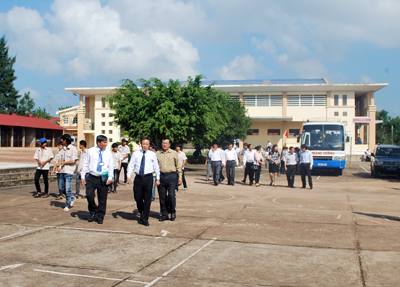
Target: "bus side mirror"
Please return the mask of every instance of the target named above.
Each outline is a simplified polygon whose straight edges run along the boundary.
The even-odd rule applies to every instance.
[[[350,137],[348,135],[346,138],[346,143],[349,143],[350,141]]]
[[[297,141],[299,144],[300,140],[300,137],[297,137]]]

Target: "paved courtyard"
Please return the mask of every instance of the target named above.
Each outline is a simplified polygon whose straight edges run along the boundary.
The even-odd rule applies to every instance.
[[[398,286],[400,281],[400,210],[400,180],[395,177],[373,178],[369,177],[367,163],[353,163],[352,168],[345,169],[344,176],[314,175],[314,189],[301,189],[300,176],[296,176],[295,189],[287,189],[284,175],[278,178],[278,187],[271,187],[264,169],[262,174],[260,187],[244,185],[238,181],[242,179],[243,169],[237,169],[237,181],[234,187],[226,185],[226,181],[217,187],[205,181],[205,169],[194,170],[187,174],[189,188],[186,192],[181,188],[177,196],[177,221],[158,222],[159,199],[152,203],[149,228],[137,223],[138,217],[131,186],[120,186],[118,193],[109,195],[106,218],[103,225],[87,222],[88,213],[86,200],[79,199],[70,212],[63,212],[64,202],[58,201],[52,196],[48,198],[33,198],[34,186],[0,190],[0,286],[228,286]],[[55,197],[56,186],[51,184],[51,191]]]

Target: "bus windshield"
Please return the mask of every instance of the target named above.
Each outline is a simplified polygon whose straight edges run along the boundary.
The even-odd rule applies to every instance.
[[[301,143],[306,144],[309,150],[329,150],[344,151],[345,144],[344,143],[344,129],[342,125],[325,125],[317,124],[315,125],[304,125],[301,137]]]

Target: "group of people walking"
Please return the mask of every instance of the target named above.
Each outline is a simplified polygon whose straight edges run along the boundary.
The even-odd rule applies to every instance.
[[[307,184],[307,178],[310,189],[313,188],[311,173],[313,166],[313,158],[312,153],[308,150],[306,145],[302,145],[300,150],[296,152],[294,147],[284,148],[281,154],[278,150],[278,146],[269,142],[265,152],[261,146],[252,147],[254,145],[245,143],[243,149],[233,148],[233,144],[229,144],[225,151],[216,143],[209,150],[206,161],[207,169],[207,175],[206,180],[209,181],[212,172],[214,185],[217,186],[225,179],[222,173],[223,168],[226,167],[226,173],[228,180],[228,185],[235,185],[235,167],[239,167],[239,161],[242,156],[243,161],[244,177],[241,183],[246,183],[248,176],[250,187],[255,183],[256,188],[260,186],[260,177],[262,168],[264,165],[269,172],[270,182],[270,186],[277,186],[276,184],[279,171],[287,176],[287,186],[294,189],[295,173],[299,170],[301,174],[302,188],[306,188]]]
[[[171,141],[168,137],[162,140],[162,148],[157,151],[157,147],[151,144],[149,138],[142,138],[141,143],[141,149],[133,153],[128,165],[130,152],[125,139],[122,140],[122,145],[112,144],[112,150],[106,149],[108,142],[107,136],[101,135],[96,137],[96,147],[86,149],[86,141],[80,141],[80,153],[79,158],[77,149],[71,144],[72,140],[69,134],[64,134],[58,146],[59,150],[56,155],[52,176],[56,171],[59,190],[58,199],[66,198],[66,204],[63,211],[69,211],[80,194],[80,185],[86,186],[86,197],[88,204],[89,215],[88,222],[96,221],[98,224],[102,224],[106,213],[107,197],[108,193],[112,192],[116,193],[121,170],[124,169],[124,184],[132,183],[131,176],[134,171],[135,177],[133,184],[133,192],[140,217],[138,223],[149,227],[148,219],[150,211],[151,201],[155,199],[155,189],[157,185],[159,195],[161,216],[158,221],[176,220],[176,193],[179,185],[184,184],[184,188],[187,189],[186,181],[184,175],[184,166],[187,160],[186,156],[182,151],[182,146],[177,144],[176,151],[171,149]],[[47,139],[40,139],[41,146],[36,152],[34,157],[38,163],[35,179],[37,192],[34,197],[48,197],[49,190],[48,175],[50,163],[54,158],[51,149],[46,147]],[[76,195],[72,194],[72,179],[77,166],[78,170],[76,180]],[[39,180],[42,175],[45,185],[45,192],[42,196]],[[98,206],[95,202],[95,194],[97,190]]]

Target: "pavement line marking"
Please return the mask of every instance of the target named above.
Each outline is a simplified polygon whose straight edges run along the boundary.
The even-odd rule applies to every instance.
[[[320,176],[319,177],[318,175],[317,180],[319,180]]]
[[[79,277],[90,278],[106,280],[115,281],[122,281],[125,279],[112,278],[95,276],[87,275],[75,274],[71,273],[67,273],[52,271],[47,270],[33,269],[33,271],[47,273],[70,276]],[[150,282],[137,281],[128,279],[124,281],[135,283],[147,284]]]
[[[290,207],[295,208],[302,208],[302,206],[300,205],[296,205],[298,206],[294,205],[291,205],[280,203],[275,200],[279,199],[281,198],[274,198],[272,201],[277,204]]]
[[[7,269],[14,269],[23,265],[25,264],[13,264],[15,265],[10,265],[1,267],[0,270],[1,271]]]
[[[338,219],[342,218],[341,217],[341,214],[339,214],[337,218]]]
[[[174,266],[170,269],[162,274],[162,276],[160,276],[155,279],[151,282],[144,286],[145,287],[149,287],[153,285],[157,282],[164,277],[165,277],[174,270],[182,265],[197,254],[202,250],[214,242],[217,238],[214,238],[205,244],[199,249],[195,252],[193,253],[185,259],[181,261],[181,262]]]
[[[162,236],[163,237],[167,235],[167,234],[171,232],[165,230],[161,230]]]
[[[46,227],[40,227],[40,228],[29,230],[21,232],[19,232],[6,236],[0,238],[0,240],[6,239],[9,238],[16,236],[27,234],[34,232],[34,231],[46,229]]]
[[[359,165],[366,173],[370,174],[370,172],[363,167],[364,166]]]
[[[55,227],[58,229],[66,229],[77,230],[92,231],[101,232],[114,233],[131,234],[132,234],[132,232],[126,231],[111,230],[93,229],[85,228],[69,227],[65,227],[59,226],[61,227]]]

